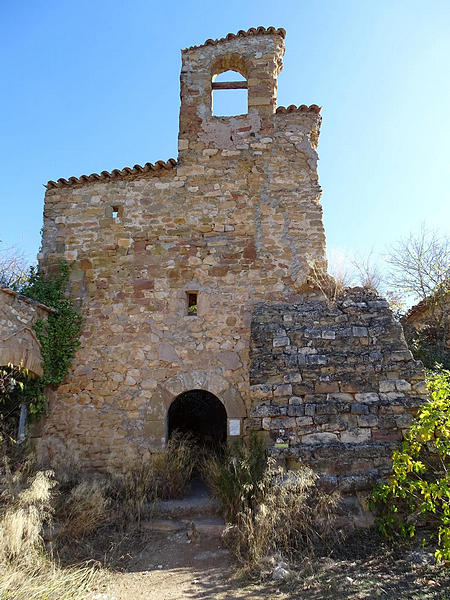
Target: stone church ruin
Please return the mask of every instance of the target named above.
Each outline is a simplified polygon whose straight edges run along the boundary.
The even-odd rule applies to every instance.
[[[319,106],[277,107],[277,77],[282,69],[285,30],[260,27],[182,50],[178,159],[49,182],[45,199],[43,241],[39,264],[46,269],[63,257],[71,266],[71,292],[83,310],[84,321],[81,345],[67,380],[49,395],[49,414],[42,424],[36,444],[43,459],[73,448],[88,468],[102,469],[164,448],[172,429],[182,426],[201,437],[209,421],[211,435],[231,440],[241,438],[253,430],[264,436],[275,454],[291,468],[302,462],[316,468],[325,484],[341,486],[356,521],[364,522],[364,498],[374,481],[388,471],[392,449],[426,397],[421,366],[412,359],[399,324],[395,322],[386,302],[371,292],[354,288],[330,304],[309,286],[311,271],[326,271],[325,238],[317,170],[317,147],[322,116]],[[229,117],[213,116],[212,95],[215,89],[247,89],[248,113]],[[246,81],[215,82],[215,77],[229,70],[239,73]]]

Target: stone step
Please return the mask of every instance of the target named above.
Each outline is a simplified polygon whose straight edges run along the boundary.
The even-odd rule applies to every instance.
[[[219,516],[213,517],[200,517],[192,519],[191,521],[183,520],[187,525],[190,529],[196,531],[200,536],[211,537],[220,537],[222,534],[225,527],[225,522],[223,518]]]
[[[141,522],[141,528],[147,530],[164,533],[175,533],[186,529],[187,527],[185,522],[173,519],[154,518],[147,520]]]
[[[220,516],[199,516],[191,519],[170,519],[154,518],[141,523],[142,529],[163,533],[173,533],[186,532],[186,536],[191,539],[195,540],[197,536],[210,537],[220,537],[225,527],[225,522]]]
[[[202,496],[200,497],[191,497],[180,499],[165,500],[157,502],[153,507],[153,513],[159,517],[175,518],[175,519],[192,517],[209,515],[211,516],[220,513],[220,505],[217,500],[209,496]]]

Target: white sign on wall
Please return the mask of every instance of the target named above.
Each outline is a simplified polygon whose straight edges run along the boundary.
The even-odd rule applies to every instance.
[[[241,435],[241,423],[240,419],[230,419],[228,420],[229,428],[229,435],[232,436],[237,436]]]

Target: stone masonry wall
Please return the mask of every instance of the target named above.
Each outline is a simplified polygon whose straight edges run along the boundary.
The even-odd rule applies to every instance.
[[[311,266],[326,267],[325,244],[317,169],[317,144],[321,118],[317,106],[276,110],[276,83],[284,51],[284,31],[273,29],[243,33],[182,52],[179,160],[49,182],[45,199],[43,241],[39,264],[48,270],[63,256],[71,265],[71,291],[80,305],[84,318],[81,346],[67,380],[49,396],[50,411],[37,440],[39,455],[46,457],[72,449],[85,464],[98,469],[165,446],[168,408],[178,394],[191,389],[204,389],[216,395],[225,405],[228,419],[234,419],[233,434],[240,435],[251,404],[248,374],[251,314],[255,301],[294,301],[303,290]],[[211,94],[213,76],[232,67],[248,78],[249,114],[230,117],[212,117]],[[198,315],[187,314],[187,292],[198,292]]]
[[[260,303],[253,312],[250,375],[251,393],[253,405],[246,425],[249,430],[264,431],[275,455],[292,468],[303,462],[322,474],[322,485],[340,488],[344,495],[346,507],[357,523],[362,524],[370,520],[366,513],[365,497],[375,482],[387,474],[390,468],[392,451],[410,424],[417,409],[427,398],[422,364],[413,360],[405,342],[401,325],[394,320],[387,302],[370,292],[354,287],[334,304],[312,297],[305,297],[300,303]]]

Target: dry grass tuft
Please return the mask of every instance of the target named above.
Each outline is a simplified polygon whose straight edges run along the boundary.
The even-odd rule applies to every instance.
[[[45,555],[45,547],[41,534],[44,524],[50,522],[53,512],[52,502],[56,483],[52,471],[39,471],[24,484],[20,475],[3,479],[6,487],[1,496],[0,517],[0,598],[11,600],[82,600],[97,575],[92,567],[61,569],[57,563]]]
[[[111,502],[107,496],[108,490],[108,485],[106,481],[101,479],[92,479],[94,480],[83,481],[70,490],[68,494],[62,497],[57,507],[56,516],[62,524],[60,535],[70,538],[77,538],[88,535],[94,531],[102,524],[108,521],[111,516],[110,508]]]
[[[306,467],[298,471],[285,471],[280,467],[275,467],[273,462],[269,460],[269,465],[257,489],[254,507],[246,506],[237,514],[236,524],[229,524],[224,533],[224,539],[240,561],[248,569],[253,569],[265,558],[274,554],[280,554],[286,558],[291,558],[294,553],[309,554],[314,552],[315,547],[323,545],[330,541],[334,534],[333,522],[339,498],[338,493],[328,494],[318,489],[316,485],[317,475],[310,469]]]
[[[120,514],[124,525],[131,521],[136,521],[139,527],[142,518],[145,514],[148,506],[153,479],[153,467],[151,459],[145,459],[138,462],[132,461],[123,465],[123,473],[118,473],[111,469],[109,473],[110,477],[110,493],[115,511]]]
[[[42,550],[43,544],[40,534],[44,523],[49,522],[53,511],[51,502],[52,498],[52,491],[56,484],[51,471],[39,472],[29,481],[29,486],[19,492],[16,486],[16,479],[11,480],[13,485],[6,489],[2,494],[3,505],[1,509],[0,524],[0,559],[3,563],[23,557],[27,557],[31,560],[38,552]]]
[[[333,276],[318,268],[312,266],[309,273],[308,282],[312,287],[320,292],[329,304],[333,305],[344,294],[346,287],[348,287],[350,281],[347,273],[335,273]]]
[[[165,452],[151,455],[147,458],[137,462],[133,460],[123,468],[123,472],[118,474],[110,468],[111,484],[111,492],[116,510],[122,511],[125,519],[137,520],[138,527],[145,513],[149,512],[153,503],[161,499],[178,498],[183,496],[186,486],[190,479],[196,462],[196,447],[188,436],[174,435],[169,441]]]
[[[10,600],[86,600],[88,592],[93,588],[98,578],[98,570],[88,566],[61,569],[55,562],[44,558],[31,564],[27,560],[25,563],[17,562],[2,565],[0,576],[0,598]]]
[[[190,437],[174,434],[169,441],[166,452],[153,455],[152,460],[154,476],[153,499],[164,499],[179,498],[183,496],[187,484],[191,478],[193,470],[196,464],[196,459],[197,449]]]

